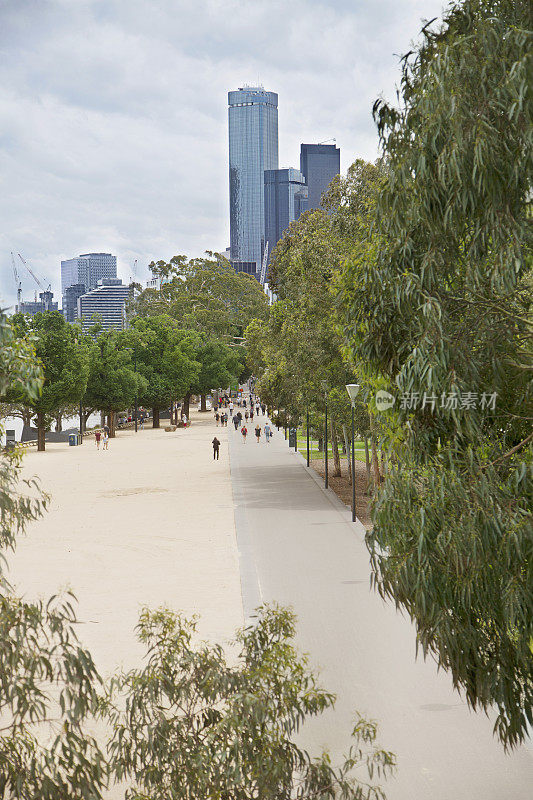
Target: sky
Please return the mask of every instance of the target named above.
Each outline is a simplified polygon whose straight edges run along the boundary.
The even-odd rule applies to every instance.
[[[371,109],[378,96],[394,102],[400,77],[399,56],[409,50],[425,20],[441,16],[444,0],[156,0],[0,0],[0,307],[12,306],[17,299],[10,252],[14,251],[23,284],[23,299],[31,300],[37,287],[16,256],[20,252],[44,285],[50,284],[60,298],[60,260],[91,251],[117,254],[119,277],[146,281],[149,262],[178,255],[201,256],[205,250],[223,251],[229,243],[227,92],[245,84],[260,84],[279,95],[279,167],[299,167],[300,143],[337,139],[343,173],[357,157],[373,160],[378,156],[378,142]]]

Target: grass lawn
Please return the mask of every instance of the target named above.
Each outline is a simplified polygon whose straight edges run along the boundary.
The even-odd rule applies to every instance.
[[[312,460],[319,459],[324,459],[324,451],[318,449],[318,442],[315,440],[310,440],[310,456]],[[355,440],[355,459],[362,462],[365,462],[364,442]],[[307,446],[305,433],[302,435],[299,431],[298,436],[298,450],[305,458],[307,454]],[[332,460],[333,456],[331,443],[328,443],[328,457]],[[339,454],[341,458],[345,458],[340,450]]]

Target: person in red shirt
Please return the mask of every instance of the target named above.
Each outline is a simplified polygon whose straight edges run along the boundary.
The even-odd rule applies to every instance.
[[[246,439],[248,431],[247,430],[246,426],[243,426],[241,430],[241,431],[243,438],[243,443],[246,443]]]

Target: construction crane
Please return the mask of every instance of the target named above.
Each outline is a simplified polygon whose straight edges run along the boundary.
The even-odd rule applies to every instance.
[[[130,285],[135,280],[137,276],[136,274],[137,270],[136,271],[138,259],[136,258],[134,261],[132,269],[132,276],[130,276]]]
[[[17,289],[17,304],[15,310],[17,312],[19,311],[21,306],[22,288],[22,283],[19,276],[16,265],[14,254],[12,251],[11,254],[12,266],[16,285]]]
[[[51,292],[51,284],[49,284],[46,290],[42,283],[36,276],[25,260],[23,258],[19,252],[18,254],[19,258],[29,273],[40,288],[44,292]]]
[[[326,140],[325,140],[318,143],[320,145],[325,144],[329,142],[333,142],[336,143],[336,138],[331,138]]]
[[[260,282],[261,286],[264,286],[266,278],[267,265],[268,257],[269,243],[267,240],[265,247],[262,263],[260,278]]]

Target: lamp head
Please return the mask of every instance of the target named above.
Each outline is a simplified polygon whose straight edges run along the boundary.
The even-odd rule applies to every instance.
[[[360,389],[361,388],[359,384],[347,384],[346,388],[349,395],[352,406],[354,405],[355,401]]]

